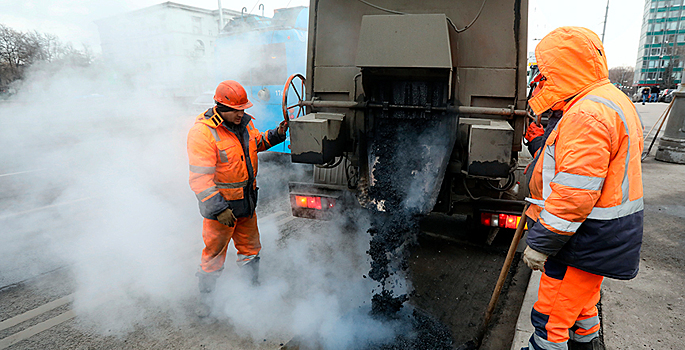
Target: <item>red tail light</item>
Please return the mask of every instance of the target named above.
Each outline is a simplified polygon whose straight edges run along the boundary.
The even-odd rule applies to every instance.
[[[308,199],[304,196],[295,196],[295,200],[296,204],[298,207],[307,208]]]
[[[514,215],[507,215],[505,226],[506,228],[511,229],[516,229],[519,217]]]
[[[491,220],[492,214],[488,213],[481,213],[481,224],[487,226],[491,226]]]
[[[336,201],[334,198],[314,196],[301,196],[291,195],[291,202],[293,202],[292,199],[294,199],[294,205],[301,208],[306,208],[310,209],[323,210],[330,209],[335,207]]]
[[[485,226],[505,228],[512,229],[516,229],[520,221],[521,217],[517,215],[507,214],[502,214],[486,212],[481,212],[481,224]],[[525,228],[527,229],[527,224]]]
[[[321,202],[321,197],[307,197],[308,202],[307,205],[308,208],[316,209],[320,210],[322,209]]]

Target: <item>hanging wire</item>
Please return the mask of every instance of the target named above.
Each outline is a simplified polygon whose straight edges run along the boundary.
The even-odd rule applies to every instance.
[[[463,32],[472,26],[477,20],[481,14],[487,0],[483,0],[480,8],[477,14],[473,20],[467,25],[463,29],[458,29],[449,17],[447,17],[447,21],[456,32],[459,33]],[[402,12],[381,7],[364,0],[357,0],[360,2],[369,6],[377,9],[383,11],[394,14],[403,15],[407,15],[407,13]]]
[[[251,14],[253,10],[254,10],[257,5],[261,0],[257,0],[255,4],[254,4],[252,8],[248,14]]]
[[[488,180],[485,181],[487,186],[492,189],[500,192],[504,192],[510,190],[516,183],[515,173],[510,173],[508,176],[507,181],[504,185],[500,187],[498,183],[498,185],[494,185]]]
[[[358,0],[358,1],[376,9],[390,13],[401,15],[406,15],[406,13],[401,12],[384,8],[377,5],[375,5],[364,0]]]
[[[448,22],[453,28],[457,33],[459,33],[463,32],[469,28],[474,24],[481,14],[485,4],[487,0],[483,0],[483,1],[479,10],[479,11],[474,19],[467,25],[463,28],[459,30],[448,16],[447,20]]]

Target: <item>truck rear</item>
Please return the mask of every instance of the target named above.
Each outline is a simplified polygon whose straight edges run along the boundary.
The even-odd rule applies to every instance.
[[[403,209],[420,216],[433,212],[465,215],[494,228],[515,228],[524,204],[523,199],[527,190],[519,163],[526,120],[526,40],[528,4],[526,0],[438,0],[422,1],[376,0],[372,1],[312,0],[310,5],[306,81],[301,75],[288,80],[283,99],[284,112],[290,119],[292,162],[314,164],[314,176],[311,182],[289,183],[292,209],[295,216],[321,218],[329,217],[350,206],[360,206],[380,211]]]

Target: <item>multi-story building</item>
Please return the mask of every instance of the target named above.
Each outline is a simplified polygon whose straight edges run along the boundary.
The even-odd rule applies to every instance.
[[[200,8],[170,2],[166,2],[138,10],[117,15],[96,21],[100,35],[103,59],[135,82],[137,86],[143,86],[167,95],[182,96],[196,95],[208,88],[207,83],[213,83],[211,72],[213,65],[214,45],[219,32],[219,11]],[[224,26],[234,17],[241,16],[240,12],[223,9]]]
[[[671,88],[682,81],[683,68],[685,57],[685,0],[646,0],[644,5],[643,20],[637,61],[635,69],[634,81],[637,86],[658,85],[663,88]]]

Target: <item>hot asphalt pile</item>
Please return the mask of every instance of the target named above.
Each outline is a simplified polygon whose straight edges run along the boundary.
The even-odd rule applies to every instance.
[[[408,328],[408,332],[398,332],[399,336],[391,344],[373,345],[368,349],[451,349],[453,343],[449,329],[430,316],[416,309],[412,311],[402,310],[404,304],[409,298],[411,287],[406,277],[410,247],[416,244],[419,231],[419,219],[430,211],[437,195],[442,178],[445,145],[435,146],[435,138],[429,136],[444,132],[443,121],[437,116],[407,116],[405,112],[398,111],[402,118],[376,117],[374,123],[373,143],[369,147],[371,175],[372,180],[368,192],[372,204],[367,207],[372,211],[370,232],[371,240],[368,252],[372,260],[369,276],[380,284],[372,298],[372,315],[379,319],[401,321],[402,326]],[[436,149],[443,149],[443,154],[435,155]],[[426,94],[421,94],[425,100]]]

